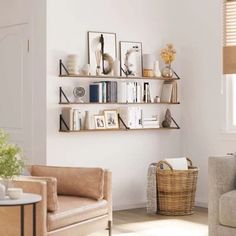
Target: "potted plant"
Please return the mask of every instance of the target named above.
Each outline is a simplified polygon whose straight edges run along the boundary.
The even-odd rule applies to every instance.
[[[9,137],[1,128],[0,130],[0,178],[2,179],[3,183],[6,187],[7,188],[9,187],[9,183],[15,178],[13,177],[19,176],[22,172],[25,166],[25,161],[23,158],[22,152],[21,148],[14,144],[10,144],[9,141]]]
[[[172,78],[174,73],[173,72],[172,67],[171,69],[171,64],[175,59],[176,54],[176,50],[174,48],[172,44],[167,44],[166,48],[162,49],[161,52],[161,57],[162,59],[166,65],[163,69],[162,72],[162,76],[168,78]]]

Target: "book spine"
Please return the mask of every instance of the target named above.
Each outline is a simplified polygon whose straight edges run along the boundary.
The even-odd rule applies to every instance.
[[[89,93],[90,101],[91,103],[95,103],[99,102],[99,86],[96,84],[90,84],[89,89]]]

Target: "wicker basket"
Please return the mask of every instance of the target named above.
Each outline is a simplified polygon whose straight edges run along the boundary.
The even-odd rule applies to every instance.
[[[184,215],[189,215],[194,213],[193,209],[194,207],[196,187],[197,182],[198,168],[192,166],[192,160],[188,159],[189,165],[188,170],[173,170],[172,166],[168,162],[164,161],[160,161],[157,165],[157,194],[158,192],[157,201],[158,208],[157,213],[164,215],[173,215],[177,216]],[[162,166],[166,165],[170,168],[168,169],[161,169],[161,165]]]

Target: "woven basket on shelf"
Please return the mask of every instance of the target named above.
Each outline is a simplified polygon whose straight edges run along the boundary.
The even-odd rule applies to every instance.
[[[196,187],[197,183],[198,168],[192,166],[192,161],[187,158],[189,164],[188,170],[173,170],[172,166],[168,162],[164,161],[160,161],[157,165],[157,204],[158,206],[157,213],[164,215],[189,215],[194,213],[193,208],[194,208]],[[160,168],[167,165],[169,169],[162,169]]]

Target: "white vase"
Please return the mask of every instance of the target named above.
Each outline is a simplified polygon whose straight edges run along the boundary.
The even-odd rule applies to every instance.
[[[2,184],[0,184],[0,200],[1,200],[5,199],[6,193],[6,187]]]
[[[84,127],[85,130],[87,130],[91,129],[91,116],[89,111],[85,111]]]
[[[159,61],[155,61],[154,64],[154,76],[157,77],[161,77],[161,73],[159,63]]]
[[[78,56],[76,55],[68,55],[67,58],[67,69],[69,73],[69,74],[73,75],[77,75],[78,73]]]
[[[115,59],[114,63],[113,64],[113,76],[120,76],[120,63],[119,59]]]

